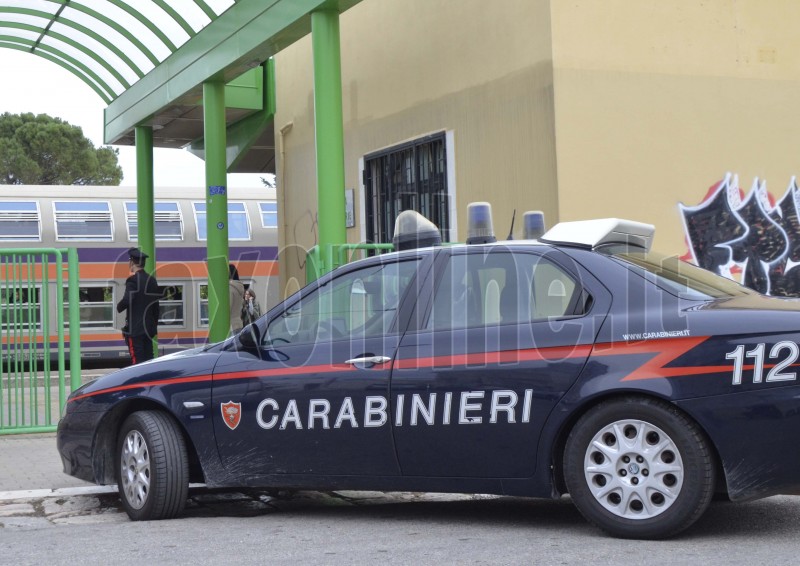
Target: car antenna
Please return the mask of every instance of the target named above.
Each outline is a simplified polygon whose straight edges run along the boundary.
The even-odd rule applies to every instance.
[[[512,214],[512,218],[510,230],[508,235],[507,240],[513,240],[513,232],[515,219],[516,209],[514,209]]]

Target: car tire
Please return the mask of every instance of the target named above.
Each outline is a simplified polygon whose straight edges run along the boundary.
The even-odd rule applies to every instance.
[[[710,444],[698,426],[674,406],[652,398],[631,397],[602,402],[592,408],[577,421],[567,440],[564,453],[564,473],[566,485],[574,504],[587,520],[614,536],[635,539],[660,539],[672,536],[693,524],[707,508],[714,494],[715,468]]]
[[[117,445],[117,476],[119,493],[124,509],[132,520],[154,520],[174,518],[182,512],[188,496],[189,473],[187,451],[183,436],[172,419],[167,414],[156,411],[139,411],[128,416],[120,429]]]

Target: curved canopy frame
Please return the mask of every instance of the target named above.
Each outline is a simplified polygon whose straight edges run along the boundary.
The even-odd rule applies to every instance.
[[[55,63],[72,73],[93,89],[106,103],[110,103],[239,0],[0,0],[0,48],[9,48],[31,53]]]

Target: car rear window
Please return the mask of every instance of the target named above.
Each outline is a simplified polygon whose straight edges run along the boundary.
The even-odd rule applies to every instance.
[[[684,261],[675,256],[668,256],[655,252],[635,251],[628,247],[623,251],[611,248],[604,251],[635,270],[640,270],[655,276],[655,282],[661,287],[683,298],[702,300],[721,298],[744,295],[757,294],[756,292],[734,281]]]

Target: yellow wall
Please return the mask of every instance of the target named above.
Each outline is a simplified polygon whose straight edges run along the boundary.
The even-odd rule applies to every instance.
[[[544,209],[548,226],[557,221],[615,216],[656,224],[655,247],[669,253],[684,254],[686,246],[678,204],[696,205],[728,171],[736,173],[746,194],[756,176],[766,180],[771,193],[780,199],[793,175],[800,174],[797,143],[800,138],[796,107],[800,88],[800,1],[786,0],[364,0],[341,16],[341,27],[346,188],[356,189],[356,220],[360,219],[360,161],[364,155],[438,131],[452,133],[458,240],[466,237],[466,204],[483,199],[493,203],[496,234],[505,237],[513,210]],[[275,129],[292,124],[285,136],[285,153],[278,166],[282,218],[281,245],[295,241],[303,250],[315,244],[316,187],[314,154],[311,37],[306,37],[277,56],[278,106]],[[281,271],[302,280],[303,253],[287,254]],[[362,239],[361,225],[346,234],[352,243]]]
[[[558,209],[553,117],[553,100],[549,2],[545,0],[365,0],[341,16],[343,104],[345,135],[345,187],[356,189],[356,220],[360,219],[360,159],[367,154],[438,131],[452,132],[457,219],[458,239],[466,239],[466,205],[482,199],[493,203],[496,233],[505,238],[514,208],[519,216],[526,210],[543,209],[549,220],[555,218]],[[292,241],[307,249],[316,242],[313,221],[316,209],[311,40],[308,36],[276,56],[278,98],[275,132],[291,122],[292,127],[283,137],[285,145],[284,160],[278,159],[278,183],[282,217],[281,246]],[[302,279],[300,250],[292,250],[283,257],[282,272]],[[349,242],[362,240],[361,225],[348,230]]]
[[[711,186],[729,171],[738,173],[740,186],[747,194],[755,176],[766,179],[771,193],[780,199],[793,175],[800,173],[797,145],[800,127],[796,119],[800,72],[800,44],[796,23],[800,17],[800,3],[792,0],[707,0],[700,2],[677,0],[577,0],[552,3],[554,75],[560,218],[566,220],[608,216],[628,217],[657,225],[655,248],[679,254],[686,250],[678,203],[698,204]]]

